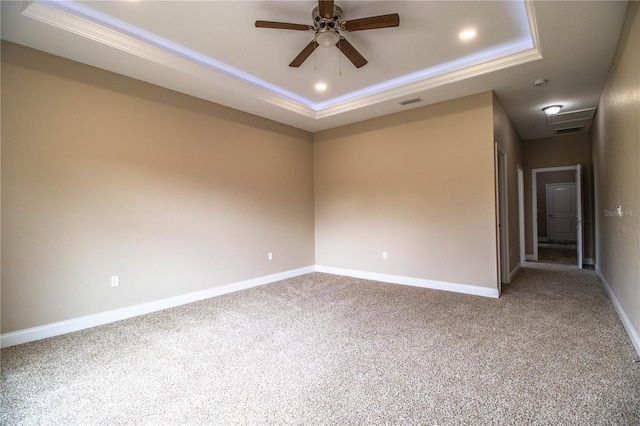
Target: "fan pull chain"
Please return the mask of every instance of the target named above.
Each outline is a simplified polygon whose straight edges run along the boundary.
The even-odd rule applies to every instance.
[[[317,50],[319,49],[315,48],[314,51],[314,72],[318,71],[317,70]]]
[[[339,75],[341,78],[341,56],[342,58],[341,49],[341,40],[340,38],[338,42],[339,52],[338,54],[339,58]]]

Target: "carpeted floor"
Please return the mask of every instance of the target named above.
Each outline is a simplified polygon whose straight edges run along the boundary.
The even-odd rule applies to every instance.
[[[573,265],[577,265],[577,247],[575,243],[538,243],[538,261],[545,263],[556,263]]]
[[[634,364],[635,351],[595,274],[572,266],[528,263],[498,300],[316,273],[104,326],[2,350],[2,405],[0,424],[14,425],[59,424],[83,425],[98,424],[329,424],[552,425],[640,425],[640,364]]]

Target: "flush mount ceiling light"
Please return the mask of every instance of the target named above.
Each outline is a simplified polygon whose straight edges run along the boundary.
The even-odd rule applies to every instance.
[[[322,82],[320,82],[315,85],[316,92],[317,91],[325,91],[327,88],[327,84]]]
[[[542,109],[543,112],[548,116],[557,115],[562,107],[562,105],[551,105],[543,108]]]

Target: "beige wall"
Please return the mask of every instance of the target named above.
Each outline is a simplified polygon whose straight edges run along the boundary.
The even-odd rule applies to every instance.
[[[631,334],[635,333],[636,349],[640,352],[640,262],[640,166],[640,3],[630,1],[627,16],[599,105],[592,134],[592,149],[595,175],[596,249],[596,264],[602,276],[608,283],[628,320],[627,326],[633,328]],[[607,210],[615,210],[618,205],[627,212],[621,217],[607,215]]]
[[[520,247],[519,224],[518,195],[518,180],[517,171],[518,165],[522,166],[522,142],[519,135],[498,99],[494,94],[493,103],[494,140],[498,145],[499,149],[506,154],[507,164],[508,223],[509,235],[509,266],[508,270],[513,272],[518,266],[520,262]],[[507,282],[504,278],[502,282]]]
[[[492,115],[492,92],[476,95],[383,117],[314,134],[316,265],[434,280],[493,288],[497,288],[494,162]],[[382,260],[382,251],[388,251],[388,260]]]
[[[2,170],[2,153],[2,131],[1,133],[2,125],[2,103],[0,100],[0,195],[2,186],[1,182]],[[2,245],[0,242],[0,334],[2,331],[2,287],[1,283],[2,259]],[[2,208],[1,195],[0,197],[0,241],[1,239],[2,232],[2,228],[1,224],[2,222],[1,215]],[[1,99],[2,87],[2,68],[0,65],[0,97]],[[0,41],[0,59],[2,55],[2,48],[3,44]]]
[[[593,188],[590,146],[588,133],[578,133],[569,135],[523,141],[523,153],[525,188],[525,245],[526,253],[532,255],[533,251],[532,224],[532,169],[539,168],[582,165],[583,210],[584,230],[584,258],[593,258]]]
[[[124,77],[5,42],[2,47],[2,333],[9,332],[294,269],[314,264],[313,159],[312,134]],[[110,275],[120,276],[120,287],[110,288]],[[273,252],[274,259],[268,262],[266,253]]]

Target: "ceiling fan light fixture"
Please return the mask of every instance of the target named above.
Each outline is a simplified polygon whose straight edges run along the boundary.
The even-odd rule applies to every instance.
[[[315,38],[316,42],[319,46],[326,47],[333,47],[339,42],[340,38],[338,31],[332,28],[325,29],[320,29],[316,34]]]
[[[548,116],[557,115],[562,107],[562,105],[551,105],[543,108],[542,109],[543,112]]]
[[[342,11],[340,7],[336,6],[333,0],[318,0],[318,4],[312,11],[312,17],[313,25],[308,25],[284,22],[256,20],[255,24],[256,28],[264,28],[303,31],[314,31],[314,37],[292,61],[289,66],[295,68],[300,67],[311,54],[315,52],[317,47],[337,47],[340,51],[356,68],[360,68],[368,63],[361,53],[347,40],[341,35],[342,31],[348,32],[398,27],[401,19],[397,13],[362,18],[346,21],[342,21]]]

